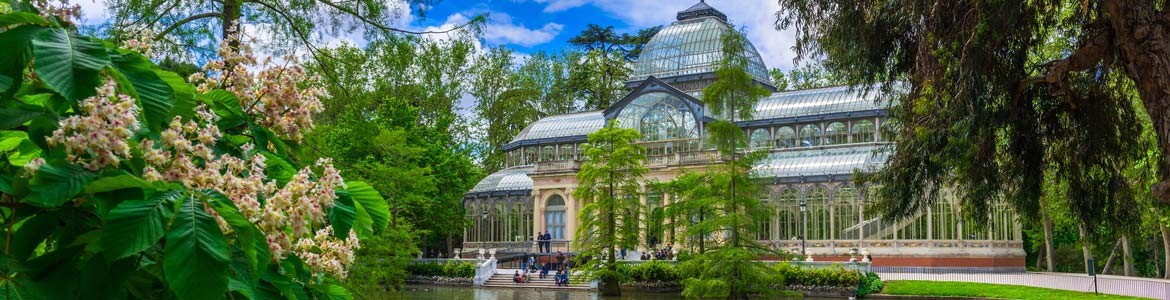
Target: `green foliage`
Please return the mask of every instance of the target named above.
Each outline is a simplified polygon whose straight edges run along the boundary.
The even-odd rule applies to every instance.
[[[657,261],[653,261],[635,265],[631,267],[625,272],[631,281],[638,282],[675,282],[681,280],[677,270],[673,264]]]
[[[407,269],[410,274],[418,276],[437,276],[453,278],[471,278],[475,276],[475,271],[476,265],[472,262],[448,262],[446,263],[413,263],[408,265]]]
[[[642,194],[640,182],[647,170],[644,166],[646,148],[634,143],[640,136],[639,131],[619,127],[616,121],[610,121],[606,126],[588,136],[588,143],[581,145],[585,160],[577,174],[578,186],[573,196],[586,203],[576,218],[581,222],[574,235],[573,246],[580,256],[606,259],[591,259],[584,263],[583,269],[586,274],[602,271],[597,277],[608,280],[604,282],[615,291],[618,278],[615,248],[634,248],[640,243],[639,216],[644,209],[638,200]]]
[[[840,266],[833,266],[826,268],[805,268],[782,262],[780,262],[774,267],[785,280],[784,284],[795,286],[824,287],[857,287],[862,281],[862,279],[868,276],[856,271],[847,269]]]
[[[859,84],[871,92],[891,95],[890,116],[898,127],[883,129],[896,145],[885,169],[863,180],[880,184],[872,210],[889,219],[909,219],[939,200],[944,190],[960,199],[963,212],[974,224],[984,224],[992,207],[1005,202],[1026,219],[1040,219],[1044,186],[1050,182],[1065,182],[1063,194],[1069,199],[1062,209],[1093,234],[1101,223],[1131,233],[1141,220],[1133,179],[1126,177],[1126,168],[1141,157],[1141,115],[1150,115],[1158,132],[1166,134],[1166,95],[1149,92],[1166,89],[1167,81],[1151,80],[1151,74],[1165,71],[1163,67],[1133,68],[1166,51],[1164,47],[1142,56],[1126,56],[1112,50],[1140,42],[1108,34],[1161,25],[1117,22],[1166,8],[1148,0],[1106,5],[1090,5],[1080,1],[949,1],[906,7],[877,2],[846,5],[824,0],[782,0],[777,26],[797,29],[797,57],[819,59],[826,68],[850,84]],[[1146,105],[1144,114],[1133,103],[1138,96]],[[1167,151],[1170,139],[1161,136],[1160,149]]]
[[[177,117],[190,121],[196,101],[219,109],[214,112],[224,120],[217,128],[226,138],[210,150],[210,156],[242,157],[241,146],[250,142],[270,151],[274,165],[279,160],[295,170],[297,144],[276,137],[253,116],[240,111],[238,100],[234,97],[212,97],[208,94],[232,94],[224,89],[198,93],[178,75],[162,69],[138,53],[110,47],[63,25],[59,19],[47,20],[22,5],[0,16],[0,86],[0,181],[0,231],[5,249],[0,255],[0,292],[7,298],[33,299],[122,298],[150,299],[295,298],[348,299],[349,295],[332,277],[314,271],[295,254],[274,258],[256,222],[245,218],[229,198],[213,189],[160,180],[150,180],[144,175],[145,157],[138,145],[144,141],[162,144],[161,128]],[[105,78],[112,78],[118,94],[129,96],[143,126],[128,134],[126,155],[115,163],[83,165],[87,157],[71,158],[66,147],[46,141],[65,119],[89,110],[80,100],[92,95]],[[367,184],[350,181],[351,190],[336,190],[338,194],[353,195],[352,209],[343,214],[334,209],[326,217],[335,224],[353,224],[361,220],[384,227],[389,213],[382,198],[370,194]],[[315,222],[307,229],[314,230],[330,224]],[[99,146],[92,146],[85,155],[93,155]],[[99,124],[103,127],[121,128],[119,124]]]
[[[864,277],[861,280],[861,282],[856,292],[857,295],[862,296],[873,294],[881,292],[885,284],[876,273],[872,272],[866,272]]]

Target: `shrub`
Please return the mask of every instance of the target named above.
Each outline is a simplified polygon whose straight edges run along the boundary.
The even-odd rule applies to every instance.
[[[444,271],[442,265],[435,263],[413,263],[408,266],[408,270],[412,275],[421,276],[443,276]]]
[[[778,271],[786,280],[786,285],[826,287],[856,287],[862,278],[862,274],[856,271],[846,269],[840,266],[836,265],[827,268],[815,269],[811,269],[803,268],[784,263],[780,263],[776,265]]]
[[[475,276],[476,271],[476,267],[474,263],[468,262],[449,262],[443,266],[442,271],[444,277],[461,278],[471,278]]]
[[[667,263],[655,261],[639,264],[634,266],[630,269],[628,274],[632,281],[639,282],[653,282],[657,281],[666,282],[678,281],[679,279],[678,273],[676,267]]]
[[[863,296],[876,293],[881,291],[884,287],[884,283],[876,273],[872,272],[866,272],[865,276],[862,279],[862,281],[857,290],[857,295]]]

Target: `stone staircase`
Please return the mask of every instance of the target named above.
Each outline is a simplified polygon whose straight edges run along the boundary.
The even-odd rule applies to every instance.
[[[540,279],[537,273],[530,273],[530,282],[522,283],[514,283],[512,280],[514,274],[514,270],[508,270],[504,269],[499,271],[484,283],[483,287],[500,288],[522,288],[545,289],[578,290],[590,290],[588,283],[582,282],[573,282],[568,286],[556,286],[555,282],[553,278],[553,274],[548,275],[545,279]]]

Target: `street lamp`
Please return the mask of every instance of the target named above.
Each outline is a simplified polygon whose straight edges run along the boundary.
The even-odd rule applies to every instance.
[[[802,220],[802,224],[801,247],[801,252],[802,256],[807,256],[806,252],[806,248],[807,224],[807,208],[806,201],[802,198],[800,205],[800,209]]]

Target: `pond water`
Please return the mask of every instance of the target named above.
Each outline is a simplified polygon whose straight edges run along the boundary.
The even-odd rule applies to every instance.
[[[416,300],[494,300],[499,299],[522,300],[622,300],[669,300],[684,299],[681,295],[675,294],[647,293],[639,293],[623,292],[622,297],[602,297],[594,292],[576,290],[572,291],[558,290],[547,290],[511,288],[486,288],[418,285],[408,285],[403,290],[389,294],[389,299]],[[804,299],[808,300],[825,299],[844,299],[842,298],[769,298],[773,299]]]

